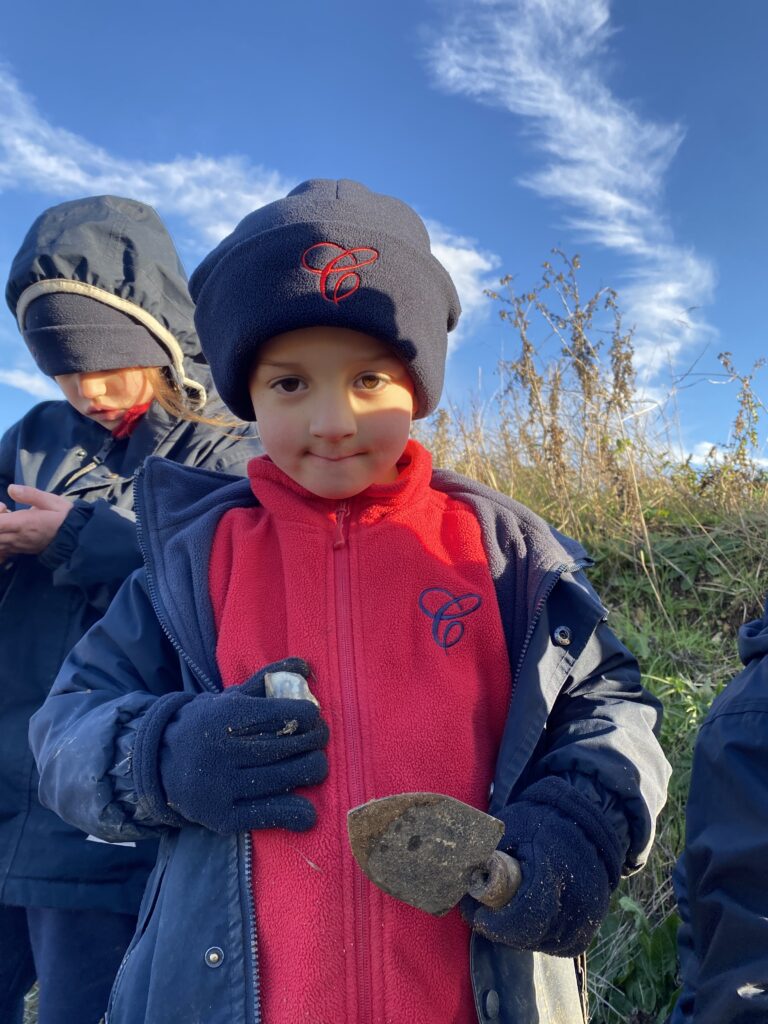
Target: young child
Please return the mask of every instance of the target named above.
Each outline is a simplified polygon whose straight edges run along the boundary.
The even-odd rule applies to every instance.
[[[28,720],[45,698],[66,654],[101,615],[125,578],[142,564],[133,512],[132,473],[147,455],[161,455],[178,463],[244,473],[247,461],[260,450],[246,425],[223,430],[209,421],[225,412],[212,384],[194,329],[186,278],[171,239],[154,210],[136,201],[111,195],[72,200],[45,210],[31,226],[12,263],[6,292],[8,303],[38,368],[60,386],[62,399],[38,404],[0,438],[0,1022],[22,1024],[24,994],[39,978],[38,1024],[96,1024],[103,1016],[114,977],[136,926],[139,904],[156,852],[156,843],[109,846],[66,824],[37,800],[38,779],[28,741]]]
[[[590,563],[582,550],[517,503],[455,474],[432,471],[429,453],[409,438],[411,419],[432,413],[441,395],[448,331],[456,325],[460,306],[450,277],[431,253],[425,225],[406,204],[350,181],[313,180],[248,216],[192,275],[198,329],[220,393],[234,414],[256,420],[267,456],[253,460],[245,484],[149,459],[136,490],[146,567],[129,580],[106,615],[73,652],[31,730],[44,800],[70,821],[112,842],[161,835],[161,853],[109,1005],[108,1024],[362,1022],[583,1021],[585,977],[575,961],[594,935],[620,876],[643,865],[664,798],[668,767],[654,736],[661,709],[641,688],[635,661],[605,626],[605,611],[580,571]],[[507,826],[501,846],[520,860],[523,882],[512,902],[494,912],[465,897],[462,908],[438,919],[398,902],[369,883],[352,858],[346,835],[346,811],[368,799],[416,789],[442,792],[491,811]],[[266,697],[265,682],[280,668],[303,674],[317,702]]]

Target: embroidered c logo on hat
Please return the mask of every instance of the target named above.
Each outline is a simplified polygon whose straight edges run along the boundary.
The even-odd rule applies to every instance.
[[[371,247],[355,247],[347,249],[335,243],[329,242],[321,242],[308,247],[302,255],[301,264],[303,268],[320,277],[319,286],[321,294],[325,300],[338,304],[355,293],[360,286],[361,280],[357,270],[376,261],[379,257],[379,251]],[[323,257],[328,257],[323,264]]]

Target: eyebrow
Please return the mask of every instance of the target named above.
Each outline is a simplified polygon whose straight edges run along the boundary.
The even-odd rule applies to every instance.
[[[381,353],[367,353],[363,352],[355,356],[355,361],[365,364],[370,364],[394,361],[398,361],[396,355],[387,352]],[[303,365],[300,361],[294,362],[285,362],[268,359],[259,361],[258,368],[264,367],[268,367],[276,369],[291,370],[295,371],[303,369]]]

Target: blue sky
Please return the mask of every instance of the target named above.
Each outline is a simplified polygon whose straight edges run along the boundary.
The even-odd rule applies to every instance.
[[[761,0],[623,0],[392,0],[385,4],[289,0],[278,6],[223,0],[212,6],[137,0],[127,6],[84,1],[66,9],[43,0],[36,5],[15,5],[0,40],[0,276],[5,282],[11,260],[32,220],[47,206],[79,195],[113,192],[151,202],[167,222],[189,272],[242,215],[308,177],[352,177],[411,202],[429,223],[437,252],[457,279],[465,315],[448,364],[447,396],[459,404],[478,388],[485,400],[494,392],[498,359],[515,355],[514,338],[482,291],[508,272],[522,289],[533,284],[553,245],[582,256],[585,288],[614,285],[627,321],[636,327],[637,364],[646,394],[661,400],[691,366],[694,370],[673,397],[687,451],[727,440],[737,387],[719,382],[717,352],[729,349],[744,371],[763,353],[768,332],[761,303],[768,264],[768,222],[765,199],[768,130],[768,5]],[[0,430],[56,387],[38,375],[6,308],[0,315]]]

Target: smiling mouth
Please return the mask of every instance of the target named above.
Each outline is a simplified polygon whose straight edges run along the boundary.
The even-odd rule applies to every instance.
[[[345,455],[333,456],[324,455],[312,452],[308,453],[322,461],[333,462],[342,462],[356,457],[362,453],[358,452],[350,453]]]

